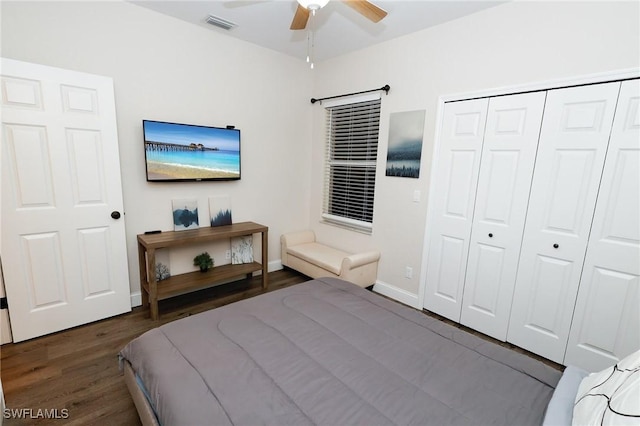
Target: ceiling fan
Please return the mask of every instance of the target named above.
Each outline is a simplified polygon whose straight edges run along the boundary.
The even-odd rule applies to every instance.
[[[310,15],[313,14],[327,4],[330,0],[297,0],[298,2],[297,8],[290,27],[291,30],[302,30],[306,28]],[[387,12],[367,0],[343,0],[343,3],[349,6],[362,15],[374,22],[378,22],[384,18],[387,14]]]

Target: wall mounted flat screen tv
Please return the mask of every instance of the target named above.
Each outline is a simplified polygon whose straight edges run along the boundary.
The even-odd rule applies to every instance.
[[[195,125],[143,120],[143,127],[147,181],[196,181],[237,180],[241,178],[240,167],[240,130],[233,128],[220,128]]]

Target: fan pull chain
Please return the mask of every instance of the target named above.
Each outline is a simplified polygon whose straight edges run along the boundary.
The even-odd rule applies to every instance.
[[[313,69],[314,67],[314,45],[315,45],[314,18],[316,13],[315,9],[311,10],[311,15],[309,20],[308,41],[308,49],[307,62],[310,63],[310,68]]]
[[[307,30],[307,54],[306,61],[307,63],[312,64],[312,37],[313,35],[311,30]]]

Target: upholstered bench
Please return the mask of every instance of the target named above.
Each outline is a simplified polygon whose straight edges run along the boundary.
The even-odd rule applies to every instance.
[[[352,282],[362,287],[367,287],[376,283],[378,262],[380,255],[379,251],[370,251],[352,254],[317,242],[313,231],[303,231],[281,235],[281,256],[283,265],[300,272],[312,278],[316,278],[329,276],[336,277]]]

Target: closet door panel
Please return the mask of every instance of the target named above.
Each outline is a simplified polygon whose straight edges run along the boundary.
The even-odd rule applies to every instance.
[[[501,340],[506,338],[514,286],[532,176],[543,113],[546,91],[524,94],[496,97],[490,99],[479,176],[463,299],[461,323]]]
[[[563,361],[596,200],[620,84],[616,82],[548,91],[530,198],[508,332],[508,341],[557,362]]]
[[[604,169],[589,243],[566,354],[564,362],[592,371],[600,370],[617,362],[640,347],[640,139],[640,80],[622,82],[621,91]]]
[[[464,284],[479,166],[485,126],[488,99],[447,103],[444,108],[436,175],[435,179],[438,184],[431,199],[434,204],[430,228],[429,253],[427,265],[427,277],[424,304],[425,308],[455,321],[459,321],[463,288]]]

